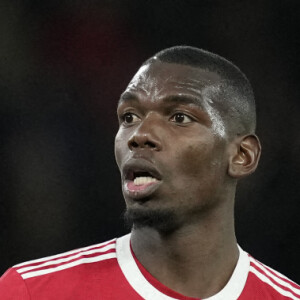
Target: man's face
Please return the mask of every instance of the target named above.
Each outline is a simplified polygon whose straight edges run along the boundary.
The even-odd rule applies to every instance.
[[[157,62],[141,67],[122,95],[118,107],[118,115],[120,126],[115,141],[115,154],[117,163],[121,173],[123,194],[126,202],[128,216],[139,225],[155,226],[155,222],[161,223],[168,222],[174,223],[166,226],[174,226],[191,221],[199,216],[204,210],[217,204],[221,197],[223,184],[227,173],[227,159],[225,127],[219,113],[214,107],[214,100],[203,97],[203,92],[209,85],[216,84],[220,79],[218,75],[214,73],[184,65]]]

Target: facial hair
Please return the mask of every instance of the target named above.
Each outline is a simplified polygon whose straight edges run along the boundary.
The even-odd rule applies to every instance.
[[[129,228],[140,229],[146,227],[152,228],[163,234],[168,234],[173,232],[179,227],[179,223],[173,210],[169,209],[149,209],[127,208],[124,214],[125,225]]]

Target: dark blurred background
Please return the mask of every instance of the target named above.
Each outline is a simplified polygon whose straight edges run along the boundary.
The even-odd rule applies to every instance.
[[[137,1],[87,1],[55,0],[49,1],[27,0],[22,1],[0,0],[0,123],[0,175],[0,273],[13,264],[104,241],[127,232],[122,220],[123,201],[117,168],[115,164],[113,150],[114,136],[117,130],[116,103],[120,94],[143,61],[160,49],[179,44],[192,45],[215,52],[233,61],[247,74],[254,88],[258,109],[258,131],[263,147],[261,162],[256,174],[242,182],[237,194],[236,217],[237,234],[240,245],[254,256],[296,281],[300,281],[300,227],[299,216],[300,206],[299,143],[300,118],[299,99],[299,25],[300,1],[249,1],[187,1]]]

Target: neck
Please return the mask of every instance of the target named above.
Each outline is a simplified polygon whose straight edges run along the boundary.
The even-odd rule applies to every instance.
[[[186,296],[206,298],[215,294],[221,290],[227,283],[236,265],[238,258],[238,250],[234,231],[233,210],[227,208],[225,212],[222,208],[217,209],[203,217],[196,223],[186,224],[170,234],[162,234],[153,228],[145,227],[132,230],[131,242],[132,248],[136,256],[143,266],[157,279],[162,283],[172,289]]]

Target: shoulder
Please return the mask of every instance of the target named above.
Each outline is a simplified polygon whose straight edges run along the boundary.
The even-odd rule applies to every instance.
[[[3,299],[7,300],[20,299],[30,299],[28,291],[26,285],[22,279],[16,271],[12,268],[9,268],[3,275],[0,279],[0,298]]]
[[[41,276],[47,274],[49,274],[64,270],[70,269],[74,267],[104,261],[109,259],[116,258],[116,238],[102,243],[89,246],[62,253],[55,255],[26,262],[16,265],[12,268],[24,279]]]
[[[0,299],[30,299],[29,294],[34,295],[38,295],[41,299],[47,297],[47,293],[53,293],[54,290],[58,290],[62,288],[62,282],[65,291],[74,289],[74,286],[82,287],[85,281],[97,274],[98,279],[100,275],[104,278],[108,275],[109,271],[116,268],[116,238],[109,241],[47,257],[29,261],[14,266],[7,271],[0,279]]]
[[[256,295],[261,298],[266,299],[293,299],[297,300],[300,299],[300,286],[282,274],[267,266],[254,258],[250,255],[248,255],[250,264],[249,267],[249,272],[246,286],[244,291]]]

